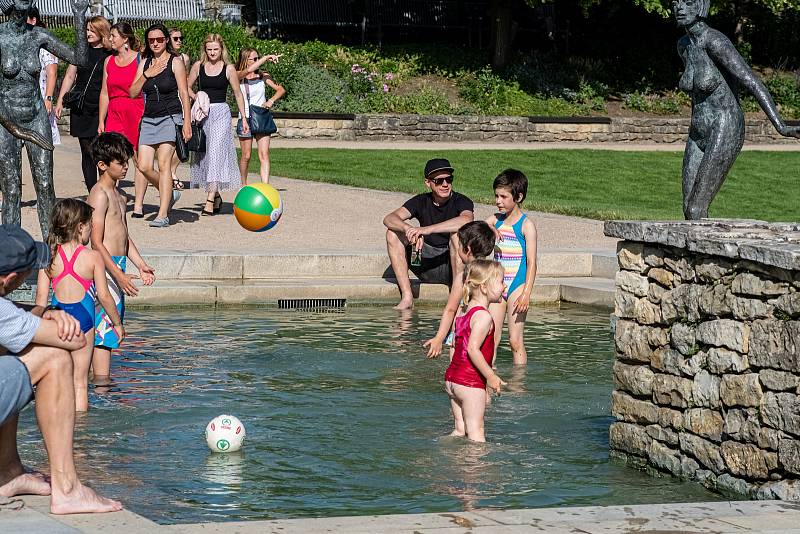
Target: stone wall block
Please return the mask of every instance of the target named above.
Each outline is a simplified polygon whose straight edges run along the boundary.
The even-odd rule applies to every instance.
[[[683,430],[683,413],[680,411],[665,407],[658,407],[658,423],[661,427],[670,428],[679,431]]]
[[[777,299],[770,301],[778,311],[790,318],[800,318],[800,292],[792,292],[781,296]]]
[[[699,436],[706,438],[718,443],[721,441],[724,426],[724,422],[722,417],[718,411],[702,408],[695,408],[684,411],[684,428]]]
[[[697,472],[700,471],[700,466],[694,459],[690,457],[685,455],[681,455],[681,477],[689,479],[697,477]]]
[[[757,490],[757,486],[737,477],[734,477],[727,473],[717,476],[715,483],[715,491],[732,494],[749,496]]]
[[[676,448],[679,444],[679,437],[677,432],[668,428],[663,427],[658,424],[654,424],[646,427],[647,434],[654,439],[668,444]]]
[[[700,320],[700,315],[698,302],[703,290],[698,286],[693,284],[685,284],[677,287],[663,294],[661,299],[662,315],[665,322],[670,323],[677,321],[683,321],[696,322]]]
[[[635,318],[636,312],[636,305],[639,299],[632,294],[626,291],[618,290],[620,291],[615,291],[614,300],[615,305],[614,310],[615,315],[619,318],[626,319],[631,319]]]
[[[680,453],[656,440],[653,440],[650,444],[647,456],[651,464],[662,471],[666,471],[676,476],[681,476],[682,472],[680,456],[681,457]]]
[[[732,474],[752,479],[760,479],[765,480],[769,478],[769,471],[764,454],[759,448],[751,444],[744,444],[733,441],[724,441],[720,447],[720,451],[725,463]]]
[[[643,252],[644,245],[640,243],[628,241],[619,241],[617,248],[617,256],[620,269],[633,271],[639,273],[646,271],[647,266],[644,261]]]
[[[695,276],[695,271],[691,263],[685,258],[676,259],[668,256],[664,258],[665,266],[679,277],[681,282],[690,282],[694,280]]]
[[[696,330],[694,326],[684,323],[676,323],[671,327],[670,336],[671,346],[685,356],[691,356],[697,352],[696,337]]]
[[[648,436],[644,427],[637,425],[626,423],[618,422],[611,425],[609,433],[609,440],[611,448],[646,458],[650,445],[653,440]]]
[[[667,270],[662,268],[655,267],[650,269],[647,273],[647,277],[657,283],[666,288],[670,288],[673,287],[673,283],[674,277],[673,273]]]
[[[719,408],[721,405],[720,392],[720,377],[711,374],[706,370],[701,370],[694,376],[692,384],[692,395],[694,406],[712,408]]]
[[[658,408],[650,402],[638,400],[624,393],[615,390],[612,394],[611,413],[619,420],[631,423],[646,424],[652,424],[658,422]]]
[[[704,316],[717,317],[723,317],[731,314],[731,310],[728,299],[729,291],[728,286],[724,284],[716,284],[718,285],[703,287],[698,304],[700,311]]]
[[[639,297],[643,297],[647,295],[649,287],[649,283],[647,278],[634,272],[621,270],[617,272],[615,279],[617,287],[622,290],[633,294]]]
[[[747,353],[749,348],[750,334],[750,326],[746,324],[728,319],[717,319],[700,323],[697,329],[697,340],[701,343],[717,347],[725,347],[743,353]]]
[[[740,375],[725,374],[722,378],[720,389],[720,397],[724,405],[729,407],[740,406],[753,407],[760,406],[763,398],[763,394],[759,380],[758,374],[751,373]]]
[[[733,294],[758,297],[763,296],[779,296],[788,291],[788,284],[785,282],[775,282],[768,280],[763,280],[752,273],[744,272],[737,275],[734,279],[731,286]]]
[[[654,267],[660,267],[664,265],[664,258],[666,254],[665,249],[644,245],[643,250],[644,260],[647,265]]]
[[[757,410],[752,408],[745,409],[730,409],[725,412],[724,417],[724,427],[723,432],[731,438],[738,441],[747,442],[758,443],[762,437],[761,432],[763,430],[760,424]]]
[[[749,356],[751,365],[793,372],[800,373],[800,321],[757,320],[752,323],[751,350]]]
[[[764,369],[759,372],[759,379],[761,383],[766,389],[774,391],[795,391],[800,383],[800,377],[792,373],[785,372],[771,369]]]
[[[615,331],[615,344],[619,359],[645,363],[650,363],[653,352],[653,348],[668,344],[668,334],[666,330],[659,328],[638,325],[632,321],[622,320],[617,320]]]
[[[650,283],[647,298],[655,304],[660,304],[663,295],[667,290],[658,284],[654,283]]]
[[[757,443],[760,448],[768,450],[778,451],[780,440],[786,438],[786,435],[780,431],[767,427],[763,427],[759,430]]]
[[[767,392],[764,397],[761,407],[761,418],[763,423],[775,429],[783,431],[794,436],[800,436],[800,396],[792,393],[777,393]]]
[[[680,365],[681,372],[688,377],[693,377],[702,370],[707,367],[707,355],[703,352],[699,352],[690,358],[684,358]]]
[[[659,305],[653,303],[649,300],[645,299],[639,299],[635,304],[635,319],[639,324],[650,325],[656,325],[662,323],[661,309]]]
[[[729,292],[726,297],[725,303],[730,312],[736,320],[751,321],[757,319],[770,317],[773,313],[773,305],[758,299],[737,297]]]
[[[712,373],[720,375],[727,373],[740,373],[749,369],[748,357],[737,352],[722,348],[712,348],[707,351],[707,368]]]
[[[715,282],[731,272],[733,265],[729,260],[718,257],[713,257],[711,258],[702,258],[695,266],[695,270],[699,280],[706,283]]]
[[[719,446],[705,439],[690,433],[683,432],[679,434],[680,449],[695,458],[701,465],[717,474],[724,472],[725,468],[725,462],[721,454]]]
[[[682,408],[686,408],[692,404],[692,381],[687,379],[665,374],[657,374],[654,379],[653,384],[653,401],[657,404]]]
[[[637,396],[651,397],[652,393],[652,384],[655,375],[648,365],[629,365],[616,361],[613,366],[613,370],[616,388],[623,390]]]
[[[800,441],[792,439],[783,439],[779,441],[778,456],[780,464],[786,471],[795,475],[800,475]]]

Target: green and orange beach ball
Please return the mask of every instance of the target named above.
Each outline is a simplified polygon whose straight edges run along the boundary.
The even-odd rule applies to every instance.
[[[255,183],[241,188],[234,201],[234,213],[238,222],[244,229],[254,232],[262,232],[270,229],[276,225],[283,212],[283,204],[279,192],[273,187],[264,183]]]

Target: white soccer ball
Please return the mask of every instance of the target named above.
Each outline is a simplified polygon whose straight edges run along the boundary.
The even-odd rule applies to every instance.
[[[219,415],[209,422],[205,430],[206,443],[212,452],[234,452],[239,450],[242,446],[246,434],[244,426],[240,420],[236,417],[231,415]]]

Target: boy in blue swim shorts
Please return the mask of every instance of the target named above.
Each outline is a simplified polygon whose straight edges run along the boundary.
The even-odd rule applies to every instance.
[[[526,365],[527,357],[523,335],[526,318],[536,275],[537,245],[537,232],[533,222],[522,210],[521,206],[527,194],[528,182],[527,178],[520,170],[506,169],[495,178],[493,185],[498,213],[488,218],[487,223],[494,226],[501,238],[496,245],[495,260],[500,262],[504,269],[504,282],[507,288],[500,303],[492,303],[489,308],[495,324],[495,357],[501,338],[504,319],[507,323],[514,365]]]
[[[141,278],[143,285],[151,285],[155,280],[154,269],[145,262],[129,235],[126,218],[126,200],[118,188],[118,183],[127,173],[129,160],[133,155],[133,145],[120,133],[109,132],[98,135],[92,143],[90,150],[101,176],[89,194],[88,203],[93,207],[91,240],[92,248],[103,256],[109,288],[120,316],[124,321],[124,310],[125,296],[136,296],[139,290],[132,281]],[[95,382],[107,382],[110,374],[111,350],[119,347],[120,341],[109,316],[102,307],[97,306],[95,316],[95,347],[92,360],[93,378]],[[126,274],[126,265],[128,257],[138,269],[139,275]]]

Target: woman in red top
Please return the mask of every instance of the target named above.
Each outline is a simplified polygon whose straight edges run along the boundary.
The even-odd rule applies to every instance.
[[[464,274],[464,301],[467,307],[466,313],[455,321],[455,350],[450,364],[445,374],[445,389],[450,398],[454,421],[454,429],[450,436],[464,436],[473,441],[484,442],[484,416],[487,397],[486,389],[495,390],[499,395],[501,386],[507,384],[494,373],[491,365],[494,352],[494,323],[488,311],[489,304],[499,302],[504,291],[503,269],[499,262],[488,260],[475,260],[466,266]]]
[[[123,134],[134,146],[135,151],[138,147],[140,122],[144,111],[144,100],[142,95],[130,99],[129,90],[136,76],[139,60],[139,42],[129,23],[121,22],[111,26],[111,44],[114,54],[104,61],[103,78],[99,104],[99,118],[98,133],[109,132],[117,132]],[[147,181],[135,166],[135,182],[146,189]]]

